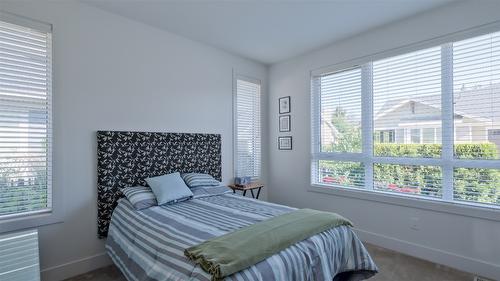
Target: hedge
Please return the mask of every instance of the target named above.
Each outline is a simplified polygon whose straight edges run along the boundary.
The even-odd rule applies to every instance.
[[[417,194],[436,197],[442,197],[441,183],[442,179],[441,167],[429,166],[397,165],[389,164],[374,164],[374,189]],[[495,169],[465,168],[454,168],[454,199],[495,204],[500,204],[500,172]],[[344,162],[320,161],[320,167],[322,171],[322,178],[325,183],[330,182],[347,186],[362,187],[364,184],[361,164],[354,162]],[[441,154],[441,145],[437,144],[387,144],[375,144],[374,153],[377,156],[400,157],[416,157],[439,158]],[[462,159],[498,159],[498,153],[495,143],[479,143],[477,144],[455,144],[455,157]]]
[[[374,155],[379,156],[413,157],[434,158],[439,158],[441,155],[441,144],[397,144],[377,143],[374,148]],[[496,145],[493,143],[476,143],[474,144],[456,144],[454,148],[455,157],[462,159],[498,159],[498,154]]]

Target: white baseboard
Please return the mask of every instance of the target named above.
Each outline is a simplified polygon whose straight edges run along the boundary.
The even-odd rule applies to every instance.
[[[496,280],[500,277],[500,265],[459,255],[454,253],[449,252],[405,241],[395,238],[359,229],[355,229],[355,231],[361,240],[375,245],[412,256],[454,268],[456,269]]]
[[[419,258],[475,274],[496,280],[500,277],[500,265],[493,264],[485,261],[474,259],[437,249],[405,241],[395,238],[359,229],[355,229],[356,232],[361,240],[378,246]],[[43,269],[41,272],[42,281],[58,281],[94,270],[108,265],[113,263],[106,253],[102,253],[56,266]]]
[[[59,281],[106,266],[112,263],[111,259],[107,255],[106,253],[101,253],[99,254],[83,258],[59,265],[47,268],[41,270],[41,281]]]

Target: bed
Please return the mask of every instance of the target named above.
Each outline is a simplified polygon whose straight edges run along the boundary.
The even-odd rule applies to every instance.
[[[152,207],[139,211],[133,208],[130,202],[119,194],[121,188],[140,183],[148,176],[177,171],[183,172],[192,171],[208,173],[220,180],[220,135],[99,131],[98,136],[98,234],[100,238],[107,237],[106,250],[113,261],[128,280],[211,280],[211,276],[183,255],[184,249],[207,240],[261,221],[293,211],[291,207],[255,200],[231,193],[226,186],[193,188],[193,199],[178,203]],[[339,226],[312,236],[252,266],[227,277],[226,280],[363,280],[377,273],[377,267],[361,242],[349,226]]]

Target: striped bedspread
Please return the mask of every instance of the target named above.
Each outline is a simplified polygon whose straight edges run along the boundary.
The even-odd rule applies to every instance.
[[[278,215],[292,211],[295,208],[255,200],[228,193],[226,188],[194,188],[194,199],[170,205],[158,206],[139,211],[135,210],[127,199],[121,199],[113,213],[106,245],[107,252],[128,280],[159,280],[210,280],[211,276],[185,257],[183,253],[185,248],[198,244],[205,240],[269,218]],[[377,268],[361,242],[349,227],[340,226],[310,237],[246,269],[229,276],[225,280],[263,280],[305,280],[317,281],[326,280],[361,280],[376,274]]]

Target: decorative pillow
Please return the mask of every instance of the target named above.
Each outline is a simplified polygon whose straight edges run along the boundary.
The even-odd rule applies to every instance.
[[[151,178],[147,178],[146,181],[151,188],[157,199],[158,205],[169,203],[174,203],[192,198],[193,194],[181,177],[179,172],[174,173]]]
[[[139,186],[133,187],[127,187],[121,190],[122,192],[130,202],[131,202],[135,209],[139,210],[147,208],[158,205],[155,195],[149,187]]]
[[[218,186],[222,184],[211,176],[212,175],[201,173],[184,173],[183,175],[182,173],[182,178],[185,182],[190,188],[201,186]]]

